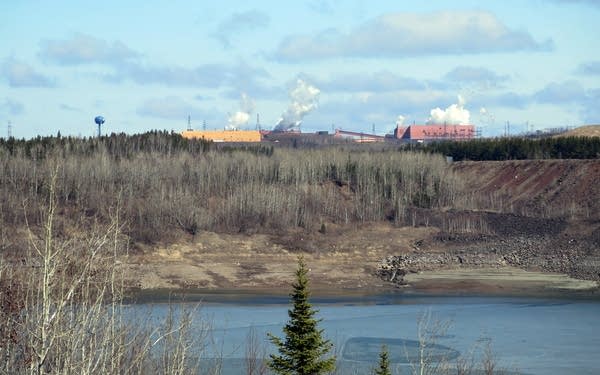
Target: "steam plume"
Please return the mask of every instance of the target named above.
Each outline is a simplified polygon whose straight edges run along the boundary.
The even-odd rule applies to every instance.
[[[405,117],[401,115],[400,114],[397,118],[396,122],[396,126],[399,126],[400,127],[404,125]]]
[[[431,110],[429,119],[427,120],[427,124],[437,124],[460,125],[466,125],[470,123],[470,112],[464,108],[465,102],[464,98],[460,95],[458,95],[458,103],[450,105],[449,107],[444,110],[437,108]]]
[[[318,98],[320,93],[319,89],[307,83],[301,79],[297,79],[296,87],[288,93],[291,100],[288,108],[281,116],[275,128],[278,131],[284,131],[299,127],[305,115],[310,112],[318,106]]]
[[[226,127],[227,130],[238,130],[242,126],[247,124],[254,109],[254,102],[244,93],[242,92],[240,102],[240,110],[234,113],[229,115],[228,120],[228,124]]]

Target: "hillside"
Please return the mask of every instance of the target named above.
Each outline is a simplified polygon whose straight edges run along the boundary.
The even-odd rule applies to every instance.
[[[600,137],[600,125],[585,125],[560,134],[555,137],[574,137],[572,136],[581,137]]]
[[[480,209],[518,213],[527,216],[549,217],[600,218],[600,160],[520,160],[518,161],[504,161],[462,162],[454,163],[452,167],[465,183],[465,193],[474,198],[473,207]]]
[[[349,226],[328,224],[326,232],[299,230],[283,230],[276,233],[252,235],[201,233],[190,242],[164,247],[157,254],[147,251],[137,257],[132,272],[141,288],[161,287],[216,288],[263,290],[282,287],[291,279],[295,257],[302,252],[312,267],[312,278],[317,289],[358,290],[368,291],[408,283],[419,290],[439,292],[474,291],[490,293],[516,292],[533,288],[540,294],[549,288],[588,288],[595,283],[581,282],[545,273],[551,271],[581,279],[600,280],[600,187],[600,160],[538,160],[533,161],[475,162],[454,163],[450,168],[464,183],[464,200],[448,210],[414,209],[409,214],[415,226],[396,227],[392,223],[380,221]]]
[[[410,278],[423,272],[459,271],[457,291],[481,288],[481,281],[464,283],[462,271],[474,270],[488,276],[499,270],[510,270],[511,283],[525,275],[520,271],[556,272],[583,280],[600,281],[600,186],[600,159],[587,154],[583,160],[514,160],[447,163],[442,154],[401,148],[335,147],[313,149],[243,145],[216,148],[208,143],[186,141],[176,134],[155,132],[135,136],[113,135],[99,139],[55,138],[0,142],[0,261],[26,273],[28,264],[36,264],[31,244],[41,238],[50,190],[56,200],[55,236],[60,240],[82,239],[116,220],[127,251],[119,254],[129,287],[143,289],[170,288],[248,289],[278,291],[292,279],[296,256],[303,254],[312,268],[315,287],[332,290],[372,290],[410,284],[416,287],[429,283]],[[580,156],[586,150],[587,140],[572,141],[543,144],[550,149],[571,145]],[[488,143],[458,143],[451,147],[483,149]],[[434,282],[435,287],[454,285],[446,279]],[[496,146],[510,149],[516,144],[497,142]]]

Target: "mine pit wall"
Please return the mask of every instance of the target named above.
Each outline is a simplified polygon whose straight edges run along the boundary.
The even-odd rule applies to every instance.
[[[435,227],[441,229],[434,237],[415,244],[411,253],[392,256],[382,260],[378,271],[381,278],[399,284],[403,283],[402,275],[406,273],[449,268],[499,268],[505,266],[512,266],[527,270],[564,273],[579,279],[600,281],[600,182],[600,160],[529,160],[523,161],[480,162],[456,162],[450,167],[464,183],[465,200],[457,204],[455,209],[439,210],[412,208],[405,210],[403,220],[406,225]]]
[[[600,162],[600,158],[591,160],[524,160],[469,162],[454,162],[451,167],[452,171],[458,175],[464,184],[464,200],[459,203],[460,208],[513,213],[533,217],[561,217],[600,220]]]

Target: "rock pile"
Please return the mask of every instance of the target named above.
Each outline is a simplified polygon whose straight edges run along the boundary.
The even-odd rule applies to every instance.
[[[389,256],[382,260],[378,268],[378,274],[380,278],[400,285],[404,284],[403,277],[408,273],[449,268],[496,268],[504,266],[511,266],[529,270],[563,273],[579,279],[600,280],[600,257],[596,256],[595,245],[589,241],[579,241],[572,239],[562,239],[542,236],[538,237],[520,237],[505,239],[488,240],[484,243],[463,246],[459,249],[443,252],[429,252],[418,249],[411,253],[399,255]]]

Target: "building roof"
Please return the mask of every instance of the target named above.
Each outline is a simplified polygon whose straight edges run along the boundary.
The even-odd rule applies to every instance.
[[[439,125],[411,125],[407,127],[397,127],[396,132],[396,138],[401,139],[425,140],[440,139],[466,139],[473,138],[475,134],[475,125],[447,125],[441,124]]]

